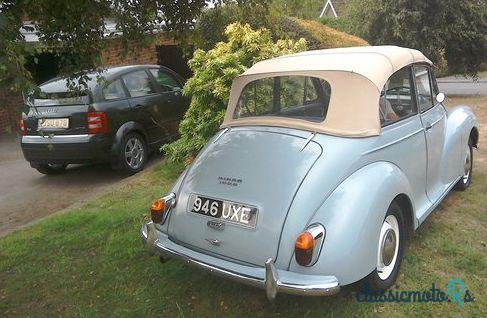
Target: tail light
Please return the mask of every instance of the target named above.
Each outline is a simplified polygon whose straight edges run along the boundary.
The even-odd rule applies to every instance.
[[[321,248],[325,235],[325,228],[320,224],[312,224],[307,230],[303,232],[296,238],[295,245],[295,258],[298,264],[302,266],[311,266],[317,261]]]
[[[107,117],[105,113],[103,112],[89,112],[87,115],[87,121],[88,133],[93,134],[108,133],[108,126]]]
[[[169,214],[171,208],[175,206],[176,202],[176,194],[172,193],[164,197],[156,200],[152,203],[150,210],[151,212],[151,218],[154,223],[160,224],[164,224]]]
[[[24,122],[23,117],[21,114],[20,121],[20,131],[21,135],[26,135],[25,123]]]

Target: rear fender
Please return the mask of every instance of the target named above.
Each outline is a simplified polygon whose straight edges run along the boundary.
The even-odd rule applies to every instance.
[[[316,264],[310,267],[299,266],[293,256],[289,265],[291,271],[307,274],[324,275],[333,275],[337,277],[341,285],[345,285],[358,281],[373,271],[376,267],[377,248],[380,229],[390,204],[398,194],[405,194],[411,198],[410,185],[404,173],[394,164],[387,162],[375,162],[356,171],[337,187],[324,203],[309,220],[308,224],[319,223],[325,226],[326,234],[319,258]]]
[[[142,126],[138,123],[131,121],[127,122],[120,126],[115,135],[113,143],[111,147],[111,159],[112,163],[118,163],[119,157],[120,148],[124,137],[127,133],[132,132],[136,132],[142,135],[147,142],[147,134]]]

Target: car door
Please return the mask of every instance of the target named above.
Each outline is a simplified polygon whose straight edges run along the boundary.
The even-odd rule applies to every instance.
[[[188,100],[182,95],[182,82],[170,71],[162,67],[158,68],[150,68],[149,71],[153,78],[157,86],[161,96],[161,104],[160,104],[156,119],[159,124],[165,126],[172,138],[178,134],[179,123],[187,109]]]
[[[446,113],[442,103],[437,103],[433,96],[433,90],[431,85],[432,81],[430,67],[422,65],[414,65],[413,70],[417,101],[420,112],[421,120],[425,131],[425,135],[427,150],[427,167],[426,190],[428,197],[433,203],[438,200],[445,190],[445,185],[441,174],[443,162],[442,161],[445,141]]]
[[[144,69],[139,69],[139,70],[131,72],[122,76],[122,80],[130,96],[129,102],[131,107],[134,120],[142,125],[146,131],[149,140],[148,141],[149,144],[156,144],[168,134],[167,129],[156,121],[160,111],[161,99],[162,99],[150,77],[149,73]]]

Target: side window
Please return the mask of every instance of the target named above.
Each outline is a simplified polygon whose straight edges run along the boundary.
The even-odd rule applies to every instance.
[[[172,91],[177,90],[182,88],[179,82],[169,73],[161,69],[150,69],[150,71],[154,77],[156,81],[161,87],[163,91]]]
[[[430,84],[430,80],[429,69],[424,66],[413,66],[414,74],[414,78],[416,86],[418,103],[419,109],[421,113],[429,109],[434,105],[433,101],[431,88]]]
[[[139,71],[136,71],[128,74],[122,77],[127,89],[129,92],[131,97],[135,97],[144,96],[150,94],[155,93],[151,85],[149,77],[147,73],[143,70]]]
[[[393,74],[385,84],[381,92],[379,103],[379,109],[381,125],[384,126],[391,123],[410,116],[416,113],[413,88],[410,69],[409,67],[405,67]]]
[[[112,100],[116,99],[125,98],[126,96],[122,84],[120,80],[117,80],[112,82],[103,88],[103,95],[106,101],[107,100]]]

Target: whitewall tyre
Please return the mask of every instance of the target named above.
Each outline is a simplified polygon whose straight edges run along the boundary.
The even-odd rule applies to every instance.
[[[372,290],[385,290],[391,287],[395,282],[399,273],[399,269],[403,256],[405,241],[405,231],[403,215],[401,207],[394,201],[390,206],[380,229],[379,238],[377,243],[376,260],[376,269],[367,277],[366,282]]]

